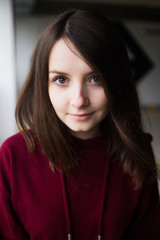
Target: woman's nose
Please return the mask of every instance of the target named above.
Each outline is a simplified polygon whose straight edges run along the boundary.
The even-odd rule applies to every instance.
[[[71,100],[71,105],[76,108],[80,108],[84,106],[87,106],[89,103],[89,101],[86,87],[84,86],[78,86],[80,85],[76,86],[76,87],[72,89]]]

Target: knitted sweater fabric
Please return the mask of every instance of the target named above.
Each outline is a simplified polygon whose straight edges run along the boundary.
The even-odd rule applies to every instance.
[[[80,157],[80,163],[74,174],[65,176],[71,215],[73,240],[97,240],[98,232],[98,226],[101,196],[102,189],[104,181],[104,173],[107,168],[107,175],[102,226],[102,239],[107,240],[160,240],[160,229],[159,225],[160,213],[160,203],[157,182],[150,185],[143,185],[142,188],[135,190],[132,177],[128,173],[124,173],[121,168],[117,163],[113,163],[107,156],[106,145],[104,138],[100,137],[95,139],[83,140],[77,139],[77,150]],[[40,144],[36,142],[36,149],[34,153],[29,152],[25,140],[19,132],[5,141],[2,145],[0,151],[0,239],[9,240],[63,240],[67,239],[67,220],[65,214],[64,203],[60,178],[60,173],[58,170],[54,172],[50,169],[48,157],[43,154]]]

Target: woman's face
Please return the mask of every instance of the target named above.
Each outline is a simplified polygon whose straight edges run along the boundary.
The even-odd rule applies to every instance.
[[[81,55],[74,46],[69,40],[65,41],[63,39],[59,39],[52,48],[50,53],[49,60],[49,82],[48,86],[49,96],[54,109],[56,113],[59,118],[70,130],[72,135],[82,139],[86,139],[96,137],[100,135],[101,133],[100,123],[106,116],[108,112],[108,105],[107,98],[104,91],[101,80],[95,71],[86,63]]]

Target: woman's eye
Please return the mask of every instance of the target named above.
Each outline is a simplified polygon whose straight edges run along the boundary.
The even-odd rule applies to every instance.
[[[66,84],[67,83],[67,79],[66,78],[62,76],[59,76],[54,78],[54,82],[55,82],[60,85]]]
[[[93,76],[90,81],[91,83],[100,84],[101,82],[100,78],[97,76]]]

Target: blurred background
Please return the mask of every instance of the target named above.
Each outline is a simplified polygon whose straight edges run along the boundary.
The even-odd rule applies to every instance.
[[[0,0],[0,65],[1,67],[0,76],[0,145],[9,136],[17,132],[14,116],[15,105],[18,93],[24,82],[28,71],[32,53],[38,38],[45,27],[53,20],[55,16],[63,10],[73,7],[91,9],[98,11],[107,16],[117,27],[125,41],[135,77],[136,82],[142,108],[142,113],[145,130],[153,135],[153,148],[158,164],[160,163],[160,74],[160,0],[71,0],[14,0]]]

